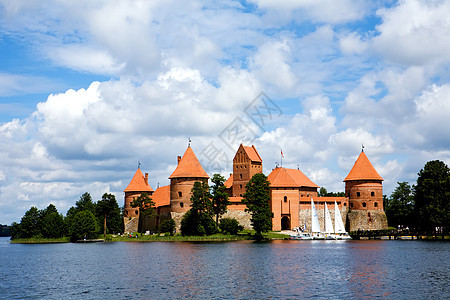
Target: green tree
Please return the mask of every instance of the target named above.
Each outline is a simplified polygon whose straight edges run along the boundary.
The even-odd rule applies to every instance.
[[[85,237],[88,239],[92,239],[98,237],[99,227],[97,219],[92,212],[88,210],[84,210],[76,213],[72,220],[70,229],[69,230],[71,238],[71,241],[75,242],[76,241],[84,238]]]
[[[208,235],[213,234],[217,232],[217,228],[216,224],[212,218],[213,215],[211,193],[210,195],[208,184],[205,182],[195,182],[192,189],[191,202],[191,209],[183,216],[181,224],[181,229],[182,235]]]
[[[20,225],[20,232],[19,237],[22,238],[28,238],[40,236],[42,235],[41,232],[40,212],[37,208],[37,207],[32,206],[24,215],[21,220]]]
[[[105,239],[107,231],[110,233],[114,232],[118,232],[122,231],[122,224],[123,220],[121,217],[121,212],[117,202],[114,195],[109,193],[104,193],[102,199],[97,202],[96,207],[97,217],[102,220],[99,220],[100,227],[103,232]]]
[[[52,203],[45,210],[40,211],[40,215],[41,233],[44,238],[58,238],[63,237],[66,231],[65,228],[65,224],[63,216],[59,214],[56,208]]]
[[[321,197],[345,197],[345,193],[343,192],[328,192],[326,188],[322,187],[319,189],[318,196]]]
[[[444,232],[448,232],[450,228],[450,169],[446,164],[438,160],[434,160],[426,163],[423,169],[422,168],[418,174],[417,184],[414,189],[415,213],[418,218],[418,226],[421,230],[432,231],[437,227],[444,227]]]
[[[261,173],[257,173],[249,181],[246,186],[246,192],[244,193],[242,202],[248,207],[244,210],[252,214],[251,220],[253,228],[256,232],[256,239],[262,239],[262,233],[271,230],[272,226],[272,220],[273,214],[272,214],[269,202],[270,202],[270,184],[265,175]]]
[[[412,188],[407,182],[397,182],[398,186],[387,200],[386,206],[384,207],[387,218],[390,226],[398,227],[398,225],[411,226],[414,222],[413,218],[414,210],[414,200]]]
[[[75,207],[71,207],[68,211],[66,215],[65,222],[67,230],[67,233],[69,233],[68,230],[71,226],[72,220],[75,215],[79,212],[84,211],[89,211],[95,215],[96,214],[95,205],[90,194],[87,192],[85,192],[76,203]]]
[[[141,234],[147,230],[151,228],[151,222],[153,221],[156,214],[155,209],[155,204],[152,200],[147,193],[143,192],[139,197],[134,198],[131,204],[132,207],[139,207],[139,219],[138,230]]]
[[[219,174],[214,174],[211,180],[213,184],[211,188],[212,200],[212,209],[216,217],[216,224],[219,225],[219,217],[225,213],[230,202],[228,200],[228,194],[226,191],[226,187],[224,186],[225,178]]]

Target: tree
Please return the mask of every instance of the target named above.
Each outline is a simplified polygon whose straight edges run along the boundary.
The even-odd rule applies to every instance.
[[[75,207],[71,207],[68,211],[66,215],[65,222],[67,230],[71,227],[72,220],[75,215],[79,212],[84,211],[89,211],[95,215],[96,211],[95,210],[95,205],[90,194],[87,192],[85,192],[76,203]]]
[[[98,223],[103,225],[100,226],[103,231],[105,239],[107,231],[111,233],[112,232],[121,232],[123,219],[121,218],[121,214],[120,209],[114,195],[106,193],[102,195],[102,200],[97,201],[96,208],[97,215],[103,222]]]
[[[345,197],[345,193],[343,192],[328,192],[326,188],[322,187],[319,189],[318,196],[319,197]]]
[[[191,208],[183,217],[181,223],[181,229],[182,235],[209,235],[213,234],[217,232],[217,228],[216,224],[212,218],[214,214],[212,207],[212,203],[211,196],[207,182],[195,182],[193,187],[191,191],[192,192],[191,201]]]
[[[388,219],[389,225],[396,227],[399,225],[405,225],[410,226],[413,224],[414,200],[412,191],[412,187],[406,182],[397,182],[398,186],[387,200],[384,208]]]
[[[34,237],[41,236],[41,232],[40,227],[41,229],[40,216],[40,212],[37,208],[37,207],[32,206],[24,215],[21,220],[20,225],[20,231],[19,238],[29,238]]]
[[[99,226],[96,218],[92,212],[88,210],[84,210],[76,213],[72,220],[70,229],[69,230],[71,238],[71,241],[75,242],[76,241],[85,238],[90,239],[97,238],[99,230]]]
[[[152,200],[147,193],[143,192],[139,197],[134,198],[133,202],[131,204],[132,207],[138,207],[139,209],[139,219],[138,230],[141,234],[146,231],[150,227],[149,223],[155,215],[155,204]]]
[[[417,184],[414,189],[415,213],[418,218],[418,227],[423,230],[432,231],[437,227],[444,227],[444,232],[448,232],[450,228],[450,169],[446,164],[438,160],[434,160],[426,163],[423,169],[422,168],[418,174]]]
[[[256,233],[256,239],[262,239],[262,233],[269,231],[272,227],[272,220],[273,214],[272,214],[269,202],[270,202],[270,184],[265,175],[261,173],[257,173],[249,181],[246,186],[246,192],[244,193],[242,202],[248,207],[244,210],[247,212],[250,212],[252,216],[251,219],[252,225]]]
[[[213,185],[211,188],[212,200],[212,209],[216,217],[216,223],[218,226],[219,217],[225,213],[230,202],[228,200],[228,195],[226,191],[226,187],[224,186],[225,178],[219,174],[214,174],[212,179]]]
[[[65,225],[63,215],[59,214],[56,208],[52,203],[45,210],[40,211],[40,215],[41,233],[44,238],[59,238],[65,235]]]

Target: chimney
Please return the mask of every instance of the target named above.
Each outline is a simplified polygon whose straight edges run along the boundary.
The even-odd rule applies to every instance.
[[[148,173],[145,173],[145,175],[144,180],[146,185],[148,185]]]
[[[177,160],[178,165],[181,159],[181,156],[179,156],[178,155]]]

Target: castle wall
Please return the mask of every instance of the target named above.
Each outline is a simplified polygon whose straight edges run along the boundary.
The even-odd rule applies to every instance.
[[[354,210],[383,210],[383,192],[382,185],[381,181],[358,180],[360,181],[347,181],[345,185],[345,194],[349,199],[350,204],[350,208]]]
[[[379,230],[388,228],[387,218],[385,212],[381,210],[351,210],[348,214],[348,222],[346,227],[348,227],[348,231],[367,230]]]
[[[171,212],[180,213],[184,213],[188,211],[191,207],[191,202],[190,200],[192,193],[191,191],[193,187],[195,182],[208,181],[204,178],[172,178],[170,186],[170,206]]]
[[[132,217],[130,218],[138,217],[139,215],[139,208],[137,207],[135,208],[131,207],[131,203],[135,200],[133,199],[136,198],[140,196],[141,194],[141,192],[125,192],[124,214],[124,217],[128,218]]]

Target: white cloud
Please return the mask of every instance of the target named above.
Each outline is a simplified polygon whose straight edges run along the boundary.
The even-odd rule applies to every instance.
[[[361,54],[365,52],[369,46],[367,42],[362,40],[358,33],[354,32],[353,32],[346,35],[345,35],[340,38],[339,43],[341,50],[344,54]]]
[[[450,59],[450,53],[448,50],[450,47],[450,21],[448,17],[450,14],[450,2],[446,0],[444,1],[433,1],[403,0],[391,8],[383,8],[378,10],[378,14],[382,19],[382,23],[376,27],[380,34],[373,41],[373,45],[376,50],[389,61],[399,64],[406,65],[420,65],[444,63],[449,63]]]

